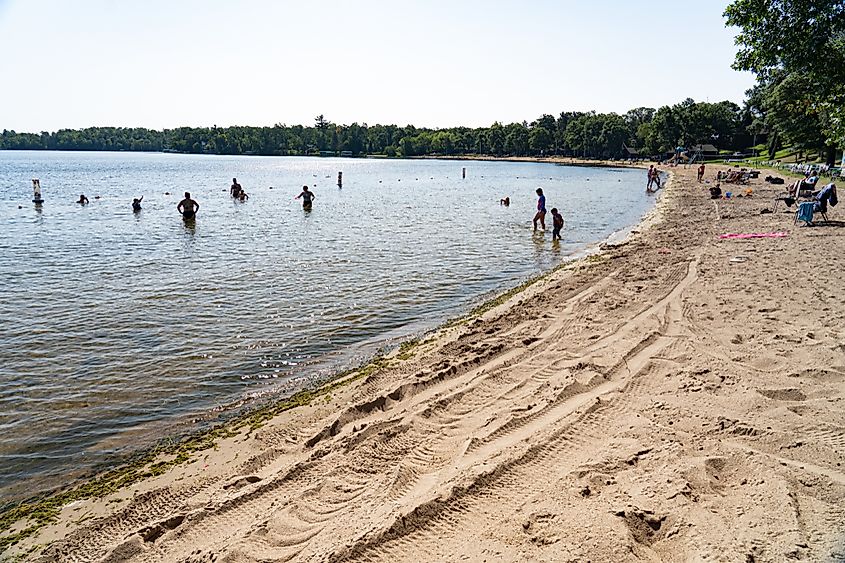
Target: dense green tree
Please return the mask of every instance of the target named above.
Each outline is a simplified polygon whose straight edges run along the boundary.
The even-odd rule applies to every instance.
[[[739,48],[733,67],[737,69],[755,72],[765,85],[773,80],[799,81],[806,92],[805,100],[809,105],[804,115],[817,115],[820,128],[831,146],[845,147],[845,3],[841,0],[735,0],[724,10],[727,24],[740,28],[735,42]],[[832,150],[828,150],[828,159],[832,160]]]

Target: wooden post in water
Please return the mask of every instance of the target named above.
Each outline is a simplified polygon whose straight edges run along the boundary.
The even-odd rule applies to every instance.
[[[338,187],[342,187],[342,171],[339,171],[338,174],[337,179],[337,183]]]
[[[466,175],[466,169],[464,166],[462,169],[462,179],[465,179]]]
[[[34,191],[33,202],[37,204],[42,204],[44,201],[42,197],[41,188],[39,179],[32,179],[33,191]]]

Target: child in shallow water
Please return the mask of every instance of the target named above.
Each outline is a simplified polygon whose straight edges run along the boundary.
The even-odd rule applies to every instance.
[[[564,220],[562,216],[558,211],[557,208],[552,208],[551,212],[553,219],[553,225],[552,240],[561,240],[561,235],[560,233],[564,225]]]

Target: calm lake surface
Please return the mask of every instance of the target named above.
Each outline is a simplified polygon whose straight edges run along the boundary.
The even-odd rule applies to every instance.
[[[642,171],[569,167],[535,163],[258,157],[117,153],[21,152],[0,152],[0,475],[0,501],[14,500],[66,483],[97,466],[148,445],[165,435],[190,429],[195,420],[236,401],[294,389],[313,379],[362,361],[379,348],[461,314],[488,296],[574,256],[588,246],[637,222],[651,206]],[[560,208],[566,220],[563,243],[552,243],[550,225],[545,235],[531,233],[537,186],[545,190],[548,206]],[[195,226],[187,226],[174,209],[187,189],[201,205]],[[305,183],[317,194],[312,212],[305,212],[295,197]],[[227,191],[234,176],[251,197],[246,203],[233,202]],[[46,203],[38,210],[32,202],[31,178],[40,178]],[[130,201],[143,194],[143,211],[133,214]],[[91,200],[87,207],[74,203],[82,192]],[[510,208],[498,205],[504,195],[511,196]],[[336,187],[337,171],[343,171],[343,188]]]

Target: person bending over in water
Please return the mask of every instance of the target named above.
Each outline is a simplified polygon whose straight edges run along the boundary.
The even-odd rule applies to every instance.
[[[537,212],[533,219],[533,223],[534,229],[536,232],[538,221],[539,221],[542,230],[545,230],[545,222],[546,208],[545,203],[546,199],[543,193],[542,188],[536,188],[536,194],[538,195]]]
[[[84,205],[89,203],[89,199],[83,194],[80,194],[79,199],[77,202],[79,204]]]
[[[561,236],[560,232],[564,225],[564,220],[562,216],[558,211],[557,208],[552,208],[551,213],[553,217],[553,235],[552,240],[560,240]]]
[[[192,199],[189,192],[185,192],[184,199],[177,205],[177,209],[182,215],[185,220],[194,219],[200,206],[196,201]]]
[[[303,198],[303,210],[310,210],[312,207],[312,202],[315,196],[313,192],[309,191],[308,185],[304,185],[302,191],[295,199]]]
[[[500,205],[509,206],[510,202],[510,200],[508,196],[505,197],[500,200]]]
[[[237,197],[237,198],[240,202],[244,202],[249,199],[248,195],[245,191],[241,189]]]
[[[134,212],[138,212],[141,211],[142,207],[141,206],[141,202],[143,198],[143,196],[139,197],[141,198],[134,198],[132,204],[132,208]]]
[[[230,189],[230,193],[233,198],[238,198],[241,192],[243,191],[241,185],[238,183],[236,178],[232,178],[232,184]]]

